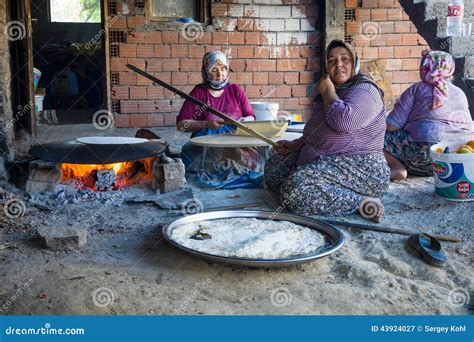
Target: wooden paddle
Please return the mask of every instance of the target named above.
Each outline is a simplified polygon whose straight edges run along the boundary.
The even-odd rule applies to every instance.
[[[257,138],[269,144],[274,147],[278,146],[276,143],[264,135],[253,130],[248,127],[240,122],[235,120],[229,116],[224,113],[217,110],[212,107],[188,94],[185,93],[177,89],[163,81],[155,77],[131,64],[125,65],[130,69],[144,77],[160,85],[184,98],[202,107],[202,109],[206,110],[212,113],[230,123],[240,128],[244,131]]]

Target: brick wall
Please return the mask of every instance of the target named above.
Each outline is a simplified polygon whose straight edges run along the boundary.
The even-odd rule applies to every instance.
[[[230,56],[230,66],[233,71],[230,75],[231,82],[241,84],[250,100],[280,102],[280,110],[309,115],[313,97],[314,80],[319,78],[321,47],[322,2],[307,0],[225,0],[219,1],[211,0],[212,24],[197,32],[196,39],[190,38],[188,31],[183,31],[183,24],[149,22],[141,8],[136,8],[130,0],[124,10],[119,1],[109,11],[110,51],[112,109],[115,113],[115,126],[120,127],[175,126],[175,118],[183,102],[179,97],[160,87],[154,86],[146,79],[128,70],[124,65],[131,63],[182,90],[189,93],[195,85],[201,82],[200,70],[202,57],[206,51],[221,50]]]
[[[422,51],[428,47],[424,39],[418,34],[415,27],[397,0],[345,0],[346,8],[354,10],[355,20],[346,20],[346,39],[352,39],[362,61],[377,59],[381,60],[385,66],[387,79],[391,86],[393,94],[396,98],[408,87],[415,82],[419,81],[419,63]]]

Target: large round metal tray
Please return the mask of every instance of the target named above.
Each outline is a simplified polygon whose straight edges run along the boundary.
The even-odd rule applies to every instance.
[[[180,218],[167,225],[163,229],[163,235],[173,245],[185,251],[199,256],[206,259],[214,261],[256,267],[273,267],[294,265],[308,262],[325,256],[335,252],[341,248],[345,242],[345,238],[343,232],[339,229],[328,224],[312,219],[295,215],[278,213],[269,211],[239,210],[230,210],[226,211],[218,211],[202,213],[186,216]],[[272,219],[278,221],[289,221],[318,231],[326,236],[329,243],[314,253],[279,259],[253,259],[233,257],[228,257],[204,253],[184,246],[171,239],[171,234],[173,230],[185,224],[206,220],[228,219],[229,218],[245,218]]]

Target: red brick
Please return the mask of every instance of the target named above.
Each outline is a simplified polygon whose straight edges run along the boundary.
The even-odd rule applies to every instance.
[[[269,83],[270,85],[274,85],[283,84],[284,76],[284,74],[280,72],[270,72],[269,75]]]
[[[395,6],[395,1],[393,0],[379,0],[379,7],[382,8],[391,8]]]
[[[163,88],[161,87],[155,86],[157,87],[151,87],[145,88],[146,90],[147,95],[146,98],[149,99],[155,100],[156,99],[163,99],[164,97],[163,92]]]
[[[137,85],[143,86],[146,85],[152,85],[153,83],[152,81],[147,78],[144,77],[140,75],[137,75]]]
[[[360,8],[356,8],[355,13],[355,19],[358,21],[370,21],[371,10],[369,9]]]
[[[245,44],[251,45],[255,45],[260,44],[261,39],[262,35],[260,32],[245,32]]]
[[[268,47],[256,46],[254,49],[254,57],[257,58],[264,58],[268,59],[269,57],[269,49]]]
[[[201,70],[201,66],[202,62],[200,59],[181,59],[179,65],[180,72],[181,71],[188,71],[195,72]],[[232,65],[231,63],[231,67],[233,68]]]
[[[162,42],[162,36],[160,31],[153,31],[151,32],[144,32],[144,42],[148,43],[149,44],[161,44]]]
[[[127,16],[127,27],[132,29],[138,26],[145,24],[145,16]]]
[[[172,80],[172,84],[175,85],[186,85],[188,81],[188,76],[186,72],[172,72],[171,74]]]
[[[204,33],[198,36],[200,37],[196,39],[196,44],[211,44],[212,42],[212,33],[210,32],[202,32]]]
[[[112,29],[125,29],[127,28],[127,24],[126,17],[124,16],[113,16],[115,17],[111,17],[108,22],[109,24],[109,28]]]
[[[145,87],[130,87],[130,99],[146,99],[147,97],[147,88]]]
[[[162,115],[162,116],[164,120],[163,126],[169,126],[167,127],[171,126],[171,127],[176,125],[176,114],[170,113],[166,113]]]
[[[243,32],[230,32],[229,35],[229,42],[234,45],[243,45],[245,42],[245,33]]]
[[[409,47],[410,53],[410,57],[415,58],[420,58],[421,56],[422,51],[429,47],[425,46],[411,46]]]
[[[314,46],[301,46],[299,49],[299,56],[296,57],[313,57],[316,55],[315,48]]]
[[[318,57],[312,57],[305,59],[307,58],[292,59],[291,62],[291,70],[296,71],[303,71],[308,70],[313,71],[320,68],[320,58]]]
[[[284,74],[284,83],[290,85],[295,84],[299,84],[299,73],[297,72],[288,72]]]
[[[241,72],[245,70],[245,64],[246,66],[245,60],[241,59],[236,59],[238,60],[233,60],[230,65],[230,68],[235,72]]]
[[[378,0],[362,0],[362,7],[365,8],[377,8],[378,6]]]
[[[163,60],[163,71],[178,71],[180,68],[180,61],[179,59],[171,58],[173,59],[169,59]]]
[[[387,20],[391,20],[398,21],[403,20],[403,10],[400,8],[396,8],[398,9],[388,9],[387,12]]]
[[[386,37],[386,45],[388,46],[392,46],[401,45],[401,38],[399,34],[387,34]]]
[[[396,21],[394,27],[395,34],[396,33],[406,33],[410,32],[410,25],[411,23],[407,21]]]
[[[362,52],[362,58],[365,59],[370,59],[368,60],[377,59],[378,57],[378,49],[374,47],[363,47]]]
[[[419,66],[420,62],[418,59],[403,59],[402,62],[402,70],[419,70]]]
[[[293,70],[291,66],[291,60],[289,59],[278,59],[277,62],[277,71],[281,72],[282,71],[291,71]]]
[[[156,45],[158,46],[154,46],[154,53],[155,57],[171,57],[171,51],[170,46],[162,46]]]
[[[110,71],[126,71],[129,69],[126,67],[127,61],[127,59],[125,58],[110,58]]]
[[[145,60],[146,59],[142,59],[128,58],[127,60],[128,64],[131,64],[143,70],[145,70],[146,65]],[[128,67],[127,70],[129,70]]]
[[[115,114],[114,117],[114,126],[117,128],[123,128],[130,127],[130,115]]]
[[[154,57],[154,46],[152,45],[137,44],[136,56],[139,57]]]
[[[238,84],[246,85],[250,85],[253,84],[253,77],[254,73],[250,72],[239,72],[237,73],[233,73],[231,74],[231,78]]]
[[[112,99],[129,99],[129,88],[125,86],[113,86],[111,90],[111,95]]]
[[[237,30],[240,31],[253,31],[254,29],[254,21],[253,19],[245,18],[238,18],[237,21]]]
[[[378,22],[380,30],[378,31],[382,34],[390,34],[395,32],[394,29],[394,22],[392,21],[386,21],[382,22]]]
[[[202,76],[200,72],[188,72],[188,84],[193,84],[191,85],[197,84],[202,82]]]
[[[346,22],[346,33],[357,33],[361,32],[361,23],[359,22]]]
[[[258,85],[262,84],[263,85],[268,85],[268,73],[266,72],[255,72],[253,76],[253,84]]]
[[[381,46],[383,47],[387,45],[387,39],[386,35],[382,34],[380,34],[375,36],[371,39],[370,40],[370,46],[378,47]]]
[[[238,49],[238,58],[252,58],[253,56],[253,47],[251,46],[240,46],[236,49]]]
[[[156,71],[162,71],[162,60],[160,59],[148,59],[147,62],[146,70],[149,72]]]
[[[129,44],[123,43],[119,45],[120,58],[121,57],[136,57],[136,53],[137,45],[135,44]]]
[[[213,32],[212,40],[212,44],[217,45],[225,45],[229,44],[229,33],[227,32]]]
[[[131,114],[130,117],[130,127],[140,128],[141,127],[147,127],[147,119],[145,114]]]
[[[410,51],[409,47],[403,46],[399,46],[401,47],[395,47],[394,50],[394,57],[399,58],[406,58],[410,57]]]
[[[186,45],[172,45],[171,48],[171,57],[188,57],[188,46]]]
[[[312,106],[314,99],[311,97],[302,97],[304,98],[299,98],[299,104],[301,105],[308,106]]]
[[[390,71],[397,70],[401,70],[402,66],[402,60],[400,59],[389,59],[385,61],[385,70]]]
[[[293,85],[295,86],[291,86],[292,91],[291,89],[292,95],[294,97],[303,97],[307,96],[307,89],[308,89],[306,85]]]
[[[409,33],[407,34],[402,34],[402,44],[406,46],[407,45],[418,45],[418,36],[417,34]]]
[[[178,42],[178,33],[176,32],[161,32],[161,37],[163,45],[164,44],[177,44]]]
[[[392,47],[379,47],[378,50],[378,54],[380,59],[386,59],[393,58],[394,56],[394,48]]]
[[[146,114],[146,127],[162,127],[164,124],[163,115],[161,114]]]
[[[300,72],[299,75],[299,80],[300,84],[310,84],[314,82],[314,73],[312,72]]]
[[[346,0],[345,3],[345,7],[348,8],[357,8],[358,6],[358,0]]]
[[[261,71],[276,71],[276,61],[274,60],[261,60]]]
[[[228,5],[220,3],[213,3],[211,6],[211,15],[214,16],[227,16],[228,10]]]
[[[126,101],[122,100],[121,99],[120,104],[121,113],[136,113],[138,110],[138,101],[134,100],[130,100]]]
[[[281,98],[281,97],[285,98],[293,96],[292,95],[292,87],[287,85],[280,85],[276,87],[276,96]]]
[[[371,12],[371,20],[376,21],[383,21],[387,19],[387,10],[385,9],[372,9]]]
[[[137,83],[137,74],[133,72],[120,72],[119,75],[119,79],[120,85],[136,85]]]
[[[203,46],[193,45],[189,47],[189,52],[188,56],[191,58],[201,58],[203,57],[205,53],[205,49]]]

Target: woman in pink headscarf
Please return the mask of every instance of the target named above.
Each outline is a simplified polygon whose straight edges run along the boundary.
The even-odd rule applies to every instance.
[[[391,180],[401,180],[406,179],[408,173],[419,176],[429,176],[433,174],[429,153],[429,148],[434,144],[440,141],[443,131],[457,131],[470,130],[472,123],[466,96],[462,90],[450,82],[455,68],[454,60],[448,53],[441,51],[431,51],[425,50],[422,54],[422,58],[420,66],[420,75],[421,81],[414,84],[404,91],[387,118],[387,130],[385,138],[384,152],[391,171]]]

